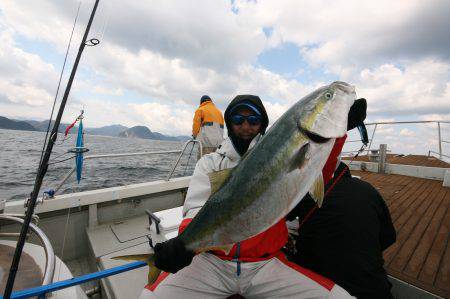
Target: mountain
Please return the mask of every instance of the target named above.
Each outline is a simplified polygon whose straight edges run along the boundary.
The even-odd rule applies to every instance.
[[[110,136],[115,137],[119,136],[120,133],[128,129],[128,127],[122,125],[116,124],[117,125],[103,126],[105,127],[95,128],[86,128],[85,131],[88,134],[95,135]]]
[[[109,125],[111,126],[106,126],[98,128],[85,128],[84,130],[86,134],[109,136],[118,137],[119,133],[129,128],[120,125]],[[27,120],[26,122],[34,126],[37,130],[46,132],[48,126],[49,120],[41,121]],[[61,123],[58,129],[58,133],[64,133],[66,129],[69,124]],[[69,134],[76,134],[78,130],[78,126],[76,125],[70,130]],[[54,124],[54,120],[52,120],[50,130],[51,130]]]
[[[187,136],[176,136],[178,137],[169,136],[156,132],[152,132],[148,127],[144,126],[136,126],[125,130],[118,135],[119,137],[126,138],[138,138],[155,140],[178,141],[183,141],[188,140],[191,138]]]
[[[118,134],[119,137],[130,138],[134,138],[151,139],[155,139],[155,137],[153,133],[152,133],[150,129],[144,126],[134,126],[134,127],[127,129]]]
[[[28,120],[24,121],[28,123],[31,125],[38,131],[46,132],[48,127],[49,122],[48,120],[42,121]],[[64,133],[66,128],[69,125],[67,124],[60,123],[60,125],[58,129],[58,133]],[[51,131],[53,127],[55,121],[53,120],[52,119],[50,128],[49,130]],[[72,128],[71,133],[76,132],[76,128]]]
[[[169,136],[156,132],[152,132],[147,126],[136,126],[131,128],[118,124],[96,128],[85,128],[85,134],[107,136],[129,138],[138,138],[156,140],[179,141],[186,141],[191,138],[188,136]],[[44,121],[29,120],[21,121],[0,116],[0,129],[26,130],[27,131],[39,131],[46,132],[48,127],[49,122],[48,120]],[[64,133],[69,124],[61,123],[58,129],[58,133]],[[69,133],[76,134],[79,126],[74,126]],[[52,120],[50,130],[51,130],[54,124],[54,120]]]
[[[152,139],[162,140],[175,141],[179,141],[179,139],[177,137],[167,136],[157,132],[153,132],[154,138]]]
[[[22,130],[29,131],[37,131],[37,129],[30,124],[26,122],[22,121],[18,121],[14,120],[4,117],[0,116],[0,129]]]

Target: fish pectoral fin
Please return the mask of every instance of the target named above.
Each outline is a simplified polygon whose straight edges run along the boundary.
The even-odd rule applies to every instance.
[[[310,189],[309,192],[311,196],[320,208],[322,205],[324,197],[324,183],[322,174],[320,174]]]
[[[142,261],[146,262],[149,267],[148,276],[148,284],[150,285],[154,283],[156,281],[160,274],[161,270],[157,268],[154,264],[154,254],[152,253],[150,254],[142,254],[128,255],[113,257],[111,258],[115,260],[134,261]]]
[[[219,171],[209,173],[208,176],[210,180],[211,188],[211,194],[213,194],[219,190],[220,188],[230,176],[231,174],[232,169],[230,168],[231,169],[226,169]]]
[[[307,158],[306,157],[310,146],[309,143],[305,143],[298,151],[294,156],[291,161],[289,171],[290,172],[296,169],[300,169],[304,164]]]
[[[205,248],[203,248],[196,250],[196,254],[203,252],[214,250],[215,251],[221,251],[228,255],[232,249],[234,245],[235,244],[227,244],[229,245],[217,246]]]

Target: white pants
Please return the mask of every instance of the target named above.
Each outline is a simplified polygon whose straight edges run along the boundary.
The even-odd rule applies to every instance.
[[[234,294],[239,294],[246,298],[353,298],[343,289],[329,280],[287,261],[283,258],[275,258],[259,262],[241,263],[241,274],[237,276],[237,263],[220,259],[213,254],[203,253],[194,257],[191,265],[174,274],[168,275],[156,288],[153,292],[145,288],[140,298],[184,298],[188,299],[211,298],[225,298]]]
[[[224,129],[220,127],[220,125],[214,122],[212,126],[204,126],[200,128],[200,131],[197,137],[197,141],[198,140],[201,142],[203,147],[216,147],[216,148],[222,143],[223,139]]]

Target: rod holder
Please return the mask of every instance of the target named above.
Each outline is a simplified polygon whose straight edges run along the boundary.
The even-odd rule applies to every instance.
[[[149,218],[149,226],[151,226],[153,221],[155,222],[156,232],[159,236],[160,232],[160,228],[159,225],[161,221],[160,218],[159,218],[150,211],[149,210],[145,210]]]

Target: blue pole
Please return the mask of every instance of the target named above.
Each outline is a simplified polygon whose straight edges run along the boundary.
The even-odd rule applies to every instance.
[[[81,151],[84,145],[83,144],[83,126],[82,119],[80,119],[76,143],[76,147],[77,151],[76,156],[76,172],[77,182],[80,183],[82,171],[83,163],[83,152]]]
[[[32,297],[39,296],[44,294],[84,283],[93,280],[97,280],[106,277],[118,274],[124,272],[147,266],[147,263],[142,261],[137,261],[124,265],[84,275],[70,279],[56,282],[51,284],[37,287],[27,289],[13,292],[11,295],[11,299],[27,298]],[[3,296],[0,296],[0,299],[3,299]]]

